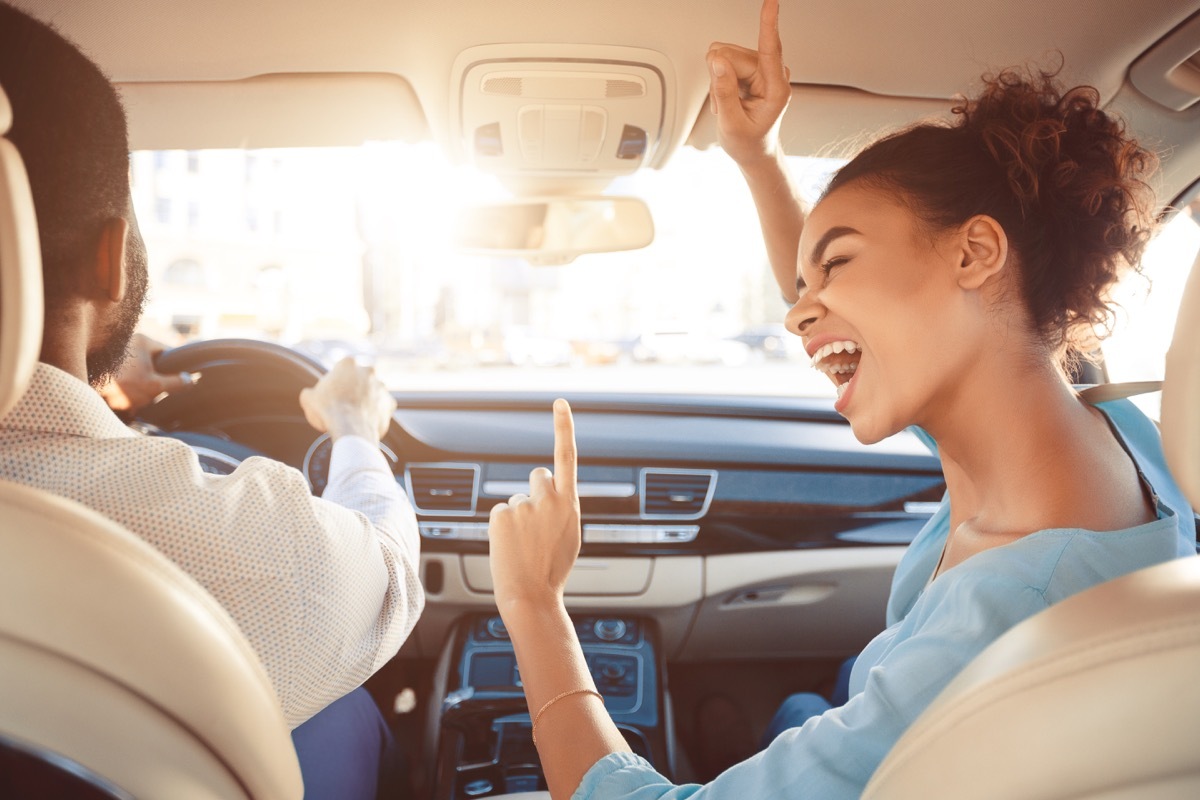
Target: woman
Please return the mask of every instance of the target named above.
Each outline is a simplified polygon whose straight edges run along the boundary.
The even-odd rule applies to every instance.
[[[755,195],[776,274],[793,304],[786,323],[837,387],[836,407],[865,444],[915,426],[941,457],[948,499],[919,535],[896,571],[885,630],[864,649],[851,672],[848,702],[784,731],[760,754],[727,770],[707,786],[675,786],[630,752],[603,709],[563,605],[562,588],[580,543],[571,419],[564,401],[555,403],[555,473],[534,471],[530,497],[518,496],[494,510],[489,534],[497,603],[513,640],[549,787],[554,797],[856,797],[897,738],[962,667],[1003,632],[1051,604],[1107,579],[1195,551],[1191,511],[1166,471],[1154,426],[1126,400],[1092,405],[1069,385],[1062,364],[1091,348],[1093,328],[1108,318],[1107,291],[1138,260],[1150,233],[1153,198],[1144,181],[1155,160],[1098,108],[1094,89],[1059,91],[1049,76],[1004,72],[958,110],[953,125],[920,125],[877,142],[840,170],[806,220],[793,197],[773,130],[788,98],[774,0],[766,0],[758,52],[717,44],[708,54],[724,146],[738,160]]]

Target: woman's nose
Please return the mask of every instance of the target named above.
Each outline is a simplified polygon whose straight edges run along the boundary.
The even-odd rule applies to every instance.
[[[813,296],[812,292],[806,289],[801,291],[797,300],[785,317],[785,325],[789,331],[798,336],[805,336],[812,324],[819,320],[823,312],[823,307]]]

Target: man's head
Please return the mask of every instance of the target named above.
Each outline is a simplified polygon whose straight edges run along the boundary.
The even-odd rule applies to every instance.
[[[130,201],[127,127],[124,112],[115,89],[103,72],[71,43],[47,25],[0,2],[0,82],[13,108],[13,127],[8,136],[20,152],[29,175],[40,237],[46,300],[46,327],[76,324],[81,301],[107,296],[111,298],[95,334],[87,338],[87,372],[90,383],[99,383],[120,364],[144,303],[147,279],[145,250],[137,228]],[[97,277],[97,262],[110,255],[120,255],[116,273],[103,287]]]

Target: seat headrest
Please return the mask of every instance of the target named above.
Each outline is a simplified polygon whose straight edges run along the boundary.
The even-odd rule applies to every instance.
[[[13,144],[5,138],[0,138],[0,417],[6,414],[24,393],[39,357],[43,324],[42,278],[38,232],[28,177],[19,153]],[[12,124],[12,108],[0,86],[0,137],[6,135]]]
[[[12,112],[11,105],[8,101],[7,96],[0,87],[0,136],[6,135],[12,124]]]
[[[1184,292],[1171,345],[1167,353],[1161,417],[1164,451],[1173,476],[1195,509],[1200,509],[1200,255],[1192,267]]]

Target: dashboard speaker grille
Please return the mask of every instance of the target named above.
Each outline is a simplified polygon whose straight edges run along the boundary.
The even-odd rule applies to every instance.
[[[448,466],[410,465],[408,469],[408,486],[413,504],[417,511],[436,514],[474,514],[478,488],[478,468],[474,465]]]
[[[716,472],[709,470],[665,470],[645,469],[642,474],[641,511],[644,518],[693,519],[703,515],[710,503],[716,480]]]

